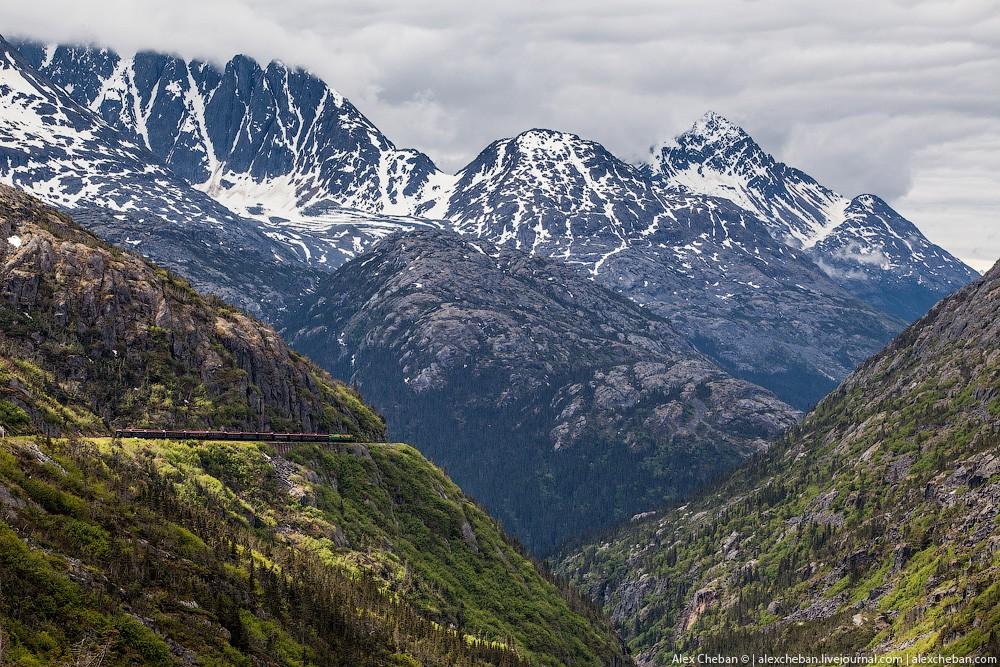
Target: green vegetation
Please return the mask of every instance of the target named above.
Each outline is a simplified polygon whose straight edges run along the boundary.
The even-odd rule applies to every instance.
[[[996,655],[1000,652],[1000,558],[997,554],[1000,495],[1000,431],[991,410],[1000,392],[1000,356],[996,352],[996,314],[1000,291],[989,283],[973,286],[946,302],[828,397],[784,440],[699,499],[562,555],[556,569],[622,619],[620,628],[637,656],[665,665],[675,652],[840,654],[864,651],[887,655],[921,654]]]
[[[288,348],[274,331],[215,299],[202,297],[179,277],[98,241],[62,215],[8,189],[0,197],[0,219],[30,241],[7,253],[0,278],[7,296],[0,304],[0,422],[8,436],[0,441],[0,665],[345,665],[630,665],[615,634],[592,605],[556,583],[502,534],[496,523],[415,450],[404,445],[342,445],[339,449],[304,447],[283,458],[261,443],[188,443],[97,438],[119,424],[177,428],[230,428],[346,432],[368,441],[384,440],[384,421],[358,394]]]
[[[0,615],[5,665],[73,664],[103,656],[103,665],[176,664],[190,658],[211,665],[251,665],[255,659],[278,665],[587,665],[628,664],[612,631],[590,605],[548,579],[502,535],[496,523],[415,450],[405,445],[343,445],[336,450],[304,445],[282,460],[259,443],[204,443],[87,439],[9,438],[0,449]]]
[[[0,356],[0,398],[0,424],[8,434],[16,435],[38,432],[60,432],[66,430],[85,433],[97,433],[104,429],[101,419],[91,412],[83,402],[73,398],[65,385],[60,385],[52,373],[47,373],[27,360]]]
[[[201,296],[187,281],[132,254],[117,250],[79,228],[70,218],[7,189],[0,198],[0,218],[16,228],[20,237],[45,241],[25,244],[7,256],[0,275],[6,298],[0,300],[0,423],[9,433],[98,434],[113,426],[129,425],[170,428],[225,428],[249,430],[306,430],[349,432],[370,440],[384,439],[384,421],[351,389],[288,348],[275,331],[215,298]]]

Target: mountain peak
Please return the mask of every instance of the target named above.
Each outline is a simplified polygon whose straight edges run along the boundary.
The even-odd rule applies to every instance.
[[[235,55],[223,66],[146,51],[132,55],[95,58],[96,48],[23,42],[15,44],[30,66],[61,88],[78,104],[97,113],[103,121],[158,157],[175,174],[241,214],[264,221],[308,217],[305,211],[345,207],[380,213],[408,213],[437,169],[429,158],[413,151],[401,151],[337,91],[305,69],[277,60],[263,63],[246,54]]]
[[[744,150],[734,151],[733,148],[750,149],[756,159],[765,161],[770,158],[759,147],[747,132],[724,116],[709,109],[691,125],[689,129],[673,138],[667,139],[651,146],[648,164],[656,171],[670,170],[666,163],[675,163],[680,155],[686,156],[683,162],[690,162],[693,155],[699,163],[713,157],[717,160],[722,156],[727,164],[734,161],[730,157]]]
[[[739,142],[746,140],[752,141],[751,137],[739,126],[720,114],[710,110],[702,115],[688,130],[678,137],[677,142],[692,148],[712,146],[727,147]]]
[[[971,269],[925,238],[918,229],[876,195],[866,194],[849,200],[803,172],[776,160],[741,128],[719,114],[710,110],[674,140],[653,147],[649,165],[645,169],[668,191],[727,199],[761,219],[773,237],[794,248],[806,250],[824,271],[877,308],[909,321],[919,316],[937,300],[975,277]]]
[[[586,143],[581,137],[573,133],[543,128],[533,128],[522,132],[510,140],[509,145],[524,153],[560,154],[566,152],[572,145]]]
[[[859,195],[852,200],[852,204],[865,210],[873,213],[891,210],[890,205],[880,197],[874,194],[866,194]]]

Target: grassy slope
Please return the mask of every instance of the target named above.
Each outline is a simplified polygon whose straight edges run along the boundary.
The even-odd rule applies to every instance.
[[[332,451],[307,446],[292,452],[290,461],[269,456],[265,445],[246,443],[111,442],[107,439],[41,441],[9,438],[0,451],[0,623],[6,659],[17,665],[69,663],[73,646],[93,656],[106,652],[105,664],[169,664],[195,655],[201,664],[248,664],[251,657],[272,664],[479,664],[597,665],[623,660],[613,633],[584,602],[567,597],[504,539],[495,523],[414,449],[404,445],[355,445]]]
[[[576,549],[562,557],[557,569],[599,599],[621,628],[641,663],[662,664],[676,651],[836,653],[867,650],[891,655],[933,652],[995,655],[1000,649],[1000,539],[997,522],[1000,499],[1000,333],[995,315],[1000,306],[1000,278],[994,274],[946,301],[822,402],[784,442],[699,500],[623,530],[603,542]]]

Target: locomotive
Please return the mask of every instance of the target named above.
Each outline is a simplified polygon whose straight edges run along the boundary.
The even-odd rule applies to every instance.
[[[346,443],[355,441],[355,436],[350,434],[332,433],[288,433],[188,430],[174,430],[121,428],[114,431],[114,438],[168,439],[182,440],[260,441],[273,442],[318,443]]]

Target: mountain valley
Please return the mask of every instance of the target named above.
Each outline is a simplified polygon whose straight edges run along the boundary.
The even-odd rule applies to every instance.
[[[418,150],[398,146],[341,93],[303,68],[237,55],[225,61],[0,38],[0,664],[161,665],[664,665],[695,655],[992,656],[1000,653],[1000,327],[1000,267],[980,277],[875,194],[843,195],[772,155],[739,126],[711,110],[636,164],[573,132],[535,128],[493,141],[453,175]],[[322,436],[321,445],[210,440],[206,430]],[[202,431],[194,440],[109,438],[121,426]]]
[[[392,434],[415,444],[479,499],[535,552],[546,552],[575,535],[619,521],[688,492],[741,462],[796,422],[799,413],[762,388],[734,378],[694,349],[669,322],[584,278],[562,264],[446,232],[428,231],[389,238],[324,280],[305,301],[293,327],[285,332],[293,346],[359,387],[387,418]]]

